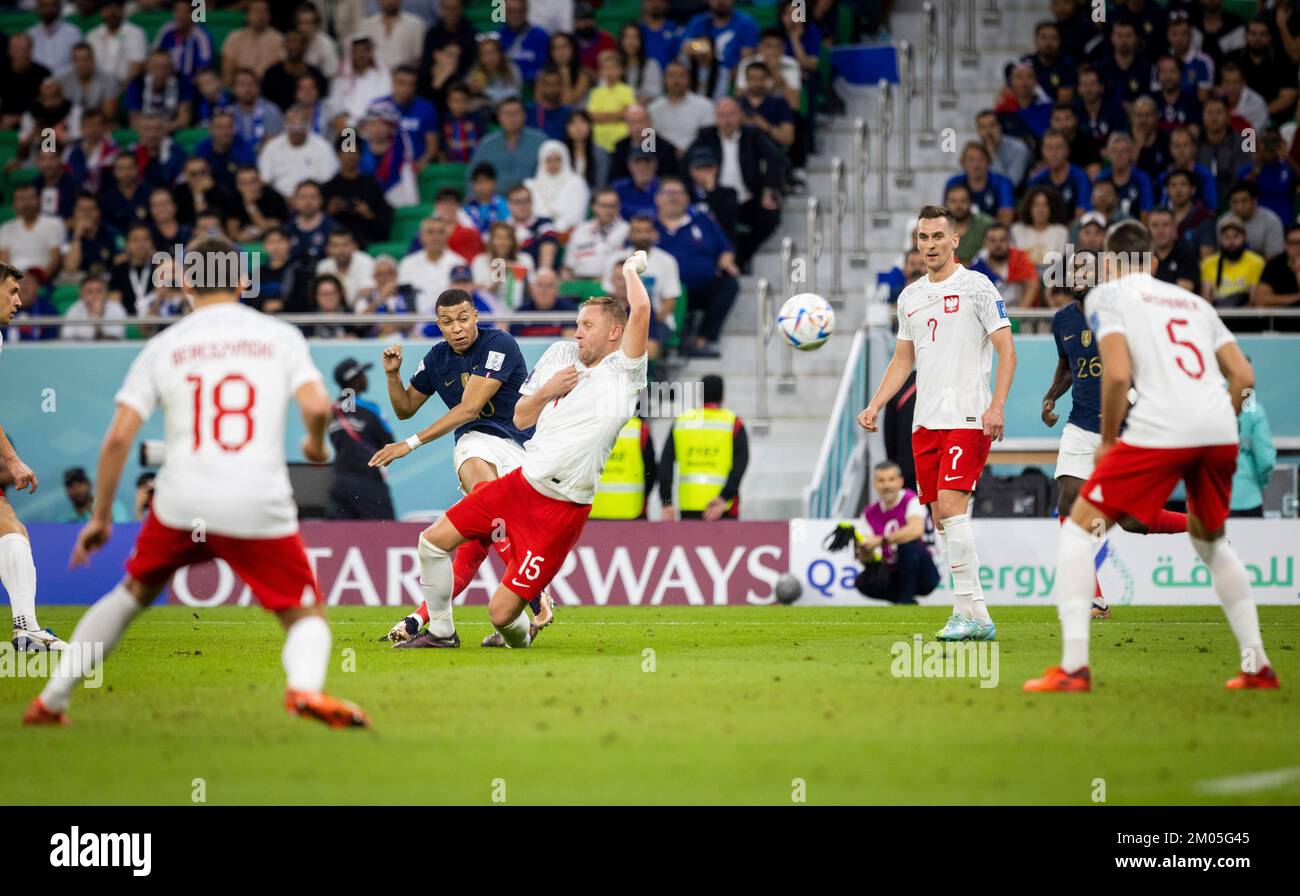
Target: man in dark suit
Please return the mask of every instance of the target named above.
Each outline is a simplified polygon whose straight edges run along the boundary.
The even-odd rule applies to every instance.
[[[719,160],[709,150],[702,148],[695,148],[684,159],[690,178],[688,188],[692,205],[696,210],[712,213],[733,245],[737,239],[736,229],[739,204],[736,191],[718,183]]]
[[[781,211],[781,190],[784,182],[786,160],[782,151],[772,139],[755,127],[742,124],[742,110],[734,98],[724,97],[716,103],[716,125],[702,128],[687,154],[703,148],[720,161],[718,184],[736,190],[740,203],[737,230],[737,263],[744,270],[760,246],[779,227]]]
[[[632,147],[639,146],[647,154],[655,159],[657,164],[656,171],[659,176],[676,175],[685,175],[685,171],[679,168],[680,149],[653,130],[653,124],[644,106],[634,103],[624,109],[624,118],[630,134],[618,142],[610,158],[608,181],[611,185],[619,179],[632,177],[630,163]]]

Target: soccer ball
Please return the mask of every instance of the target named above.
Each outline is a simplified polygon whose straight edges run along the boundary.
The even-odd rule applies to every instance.
[[[799,582],[794,576],[787,573],[779,578],[775,586],[774,593],[778,602],[788,605],[798,600],[802,592],[802,588]]]
[[[833,333],[835,321],[834,311],[826,300],[817,294],[803,293],[792,297],[783,304],[777,316],[778,329],[785,340],[794,348],[804,351],[816,349],[826,342]]]

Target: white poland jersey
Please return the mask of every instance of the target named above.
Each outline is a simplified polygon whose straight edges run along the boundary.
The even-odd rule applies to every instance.
[[[1222,346],[1235,341],[1215,310],[1199,296],[1177,286],[1160,281],[1147,273],[1133,273],[1091,289],[1084,307],[1096,340],[1113,333],[1123,333],[1128,344],[1137,399],[1127,416],[1121,440],[1134,446],[1168,448],[1235,444],[1238,440],[1237,418],[1215,355]]]
[[[161,523],[173,528],[190,529],[200,519],[207,532],[241,538],[276,538],[298,531],[297,512],[291,489],[284,450],[288,402],[301,385],[322,379],[310,356],[305,339],[296,328],[238,303],[224,303],[201,307],[149,340],[133,363],[115,400],[147,419],[159,405],[165,414],[166,458],[156,480],[152,511]]]
[[[591,368],[585,367],[578,359],[577,342],[567,341],[554,343],[539,360],[520,390],[520,395],[531,395],[558,371],[570,365],[577,365],[579,381],[568,394],[545,405],[539,416],[534,436],[525,444],[525,459],[522,465],[523,475],[543,493],[579,504],[592,504],[596,487],[620,431],[634,411],[637,398],[647,382],[647,355],[632,359],[618,349]]]
[[[913,342],[917,369],[917,391],[912,430],[982,429],[982,416],[991,403],[992,350],[990,333],[1010,325],[1001,295],[986,276],[959,264],[949,277],[939,282],[931,282],[928,274],[904,288],[897,302],[898,338]]]

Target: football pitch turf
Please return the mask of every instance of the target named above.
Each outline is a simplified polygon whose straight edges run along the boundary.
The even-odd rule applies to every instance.
[[[949,614],[947,608],[662,607],[560,608],[557,621],[527,652],[478,648],[489,629],[484,606],[456,609],[462,649],[398,651],[376,641],[397,618],[391,608],[338,607],[329,612],[335,635],[327,689],[361,704],[373,718],[372,730],[333,731],[282,710],[281,631],[274,618],[254,608],[190,609],[171,605],[142,614],[107,664],[101,688],[76,692],[68,728],[24,728],[18,719],[41,681],[0,677],[0,752],[9,770],[0,784],[0,804],[191,804],[197,792],[210,804],[490,804],[503,798],[509,804],[790,804],[800,789],[808,804],[1092,804],[1103,788],[1107,804],[1224,803],[1300,803],[1300,607],[1261,607],[1264,640],[1284,688],[1270,692],[1227,692],[1222,685],[1236,668],[1236,645],[1218,607],[1115,608],[1116,619],[1093,625],[1093,693],[1025,695],[1020,684],[1059,658],[1060,632],[1052,608],[993,608],[999,627],[998,686],[981,688],[977,679],[895,678],[893,645],[921,633],[928,641]],[[42,622],[68,638],[83,607],[42,607]]]

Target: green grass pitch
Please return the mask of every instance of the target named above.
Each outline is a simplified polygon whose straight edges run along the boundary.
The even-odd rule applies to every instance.
[[[374,719],[371,731],[335,731],[282,711],[281,631],[273,618],[255,608],[205,610],[161,606],[140,617],[107,665],[101,689],[77,691],[67,729],[24,729],[18,718],[40,681],[0,678],[0,755],[7,757],[0,802],[190,804],[200,786],[209,804],[454,804],[619,803],[790,804],[799,785],[808,804],[1091,804],[1102,778],[1107,804],[1300,802],[1300,776],[1290,773],[1207,792],[1205,782],[1300,765],[1300,667],[1297,607],[1261,608],[1264,636],[1284,689],[1272,692],[1226,692],[1222,684],[1236,669],[1236,645],[1218,608],[1116,608],[1116,619],[1094,625],[1094,692],[1088,695],[1024,695],[1019,685],[1059,657],[1059,628],[1050,609],[994,608],[1000,635],[998,687],[981,689],[974,679],[899,679],[891,676],[891,644],[937,630],[949,611],[944,608],[771,608],[564,608],[530,651],[484,650],[476,644],[489,630],[484,607],[457,609],[461,650],[395,651],[376,641],[396,618],[392,609],[336,608],[329,691],[360,702]],[[41,621],[68,637],[82,607],[47,607]]]

